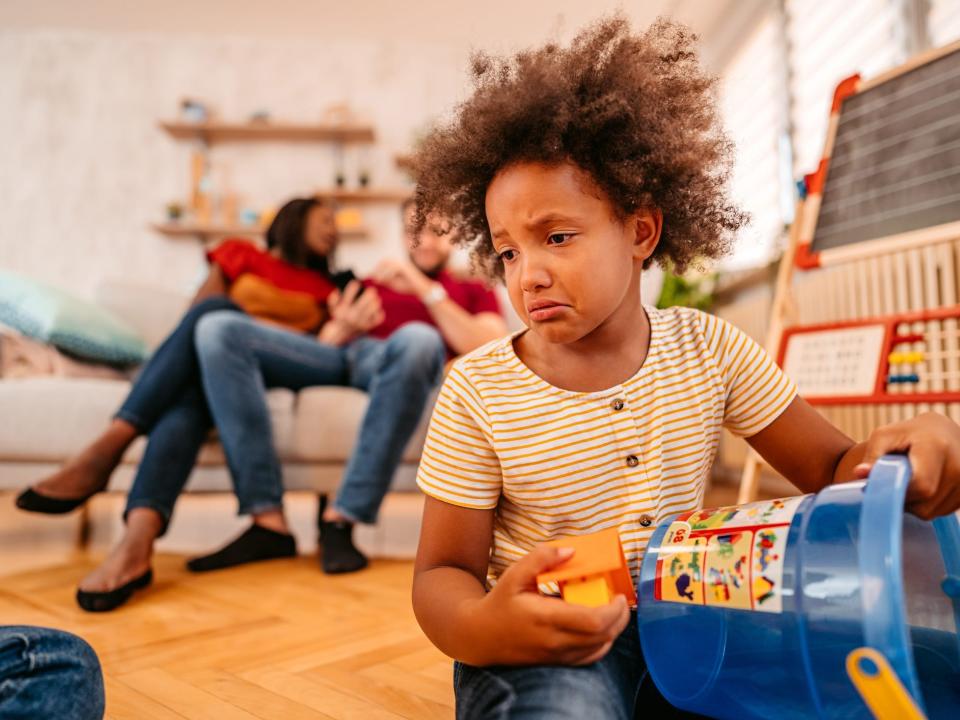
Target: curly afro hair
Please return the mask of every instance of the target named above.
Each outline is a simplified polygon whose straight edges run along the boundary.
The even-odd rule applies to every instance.
[[[560,163],[570,161],[590,175],[622,218],[640,209],[660,209],[664,217],[661,240],[651,259],[682,273],[690,263],[719,257],[728,251],[734,233],[747,218],[726,196],[734,148],[722,131],[713,91],[716,80],[700,68],[695,51],[696,36],[683,26],[660,19],[640,35],[633,34],[626,18],[617,14],[583,30],[567,49],[553,44],[500,59],[479,52],[472,57],[473,96],[458,106],[451,121],[433,130],[420,145],[413,159],[419,228],[430,211],[437,211],[452,220],[458,241],[471,246],[475,261],[493,277],[502,277],[502,265],[493,248],[485,213],[485,192],[498,171],[516,162]]]

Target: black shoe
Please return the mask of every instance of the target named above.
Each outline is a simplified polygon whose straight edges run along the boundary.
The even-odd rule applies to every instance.
[[[321,565],[324,572],[328,574],[337,574],[353,572],[363,569],[368,565],[368,560],[354,545],[352,539],[353,524],[348,522],[332,522],[322,521],[320,525]]]
[[[69,513],[84,504],[94,495],[98,493],[99,489],[79,498],[73,499],[63,499],[55,498],[38,493],[31,488],[27,488],[16,499],[16,506],[20,509],[31,512],[56,515]]]
[[[136,591],[146,588],[152,583],[153,577],[152,569],[148,569],[145,573],[122,586],[111,591],[86,591],[78,589],[76,595],[77,604],[83,609],[89,612],[106,612],[111,611],[125,604]]]
[[[290,534],[278,532],[253,523],[245,532],[222,548],[211,554],[191,559],[187,563],[187,569],[193,572],[203,572],[222,569],[251,562],[282,558],[296,557],[297,553],[295,538]]]

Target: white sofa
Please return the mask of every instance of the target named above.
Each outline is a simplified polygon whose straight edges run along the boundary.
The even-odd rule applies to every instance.
[[[0,490],[18,490],[51,472],[103,430],[131,387],[129,381],[51,377],[22,379],[0,379]],[[282,389],[268,391],[275,442],[282,460],[285,487],[289,490],[308,490],[321,494],[335,490],[356,441],[359,425],[367,403],[367,394],[351,388],[315,387],[296,393]],[[153,348],[172,330],[189,302],[179,295],[112,281],[99,287],[96,302],[117,314],[140,333]],[[186,489],[195,492],[230,492],[231,486],[221,447],[212,439],[204,448]],[[392,490],[416,492],[414,478],[430,413],[428,408],[405,452],[392,484]],[[146,441],[141,437],[130,449],[110,482],[110,491],[128,490]]]
[[[21,489],[57,469],[61,464],[103,430],[131,387],[129,381],[58,378],[37,378],[18,380],[0,379],[0,492]],[[317,387],[294,393],[285,389],[268,391],[275,440],[283,465],[284,484],[287,490],[308,490],[323,496],[335,490],[356,441],[360,422],[367,403],[367,394],[351,388]],[[106,282],[97,289],[96,301],[119,316],[140,333],[151,347],[158,345],[174,327],[188,305],[187,297],[121,282]],[[231,492],[231,484],[221,448],[212,439],[204,448],[186,489],[193,492]],[[415,476],[433,402],[429,402],[391,483],[392,492],[416,493]],[[130,449],[111,480],[109,491],[127,491],[146,442],[141,437]],[[653,305],[662,287],[663,274],[656,266],[644,272],[642,300]],[[502,287],[496,289],[511,332],[522,327]]]

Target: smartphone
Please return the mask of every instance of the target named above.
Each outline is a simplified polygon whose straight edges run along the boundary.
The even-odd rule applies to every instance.
[[[345,292],[347,287],[350,282],[355,280],[359,281],[355,274],[351,270],[347,269],[339,272],[333,273],[331,279],[341,293]],[[361,284],[360,289],[354,301],[355,302],[363,294],[367,287]]]

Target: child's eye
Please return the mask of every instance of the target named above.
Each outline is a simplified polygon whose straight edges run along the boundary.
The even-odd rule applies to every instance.
[[[548,236],[548,242],[552,244],[562,244],[568,241],[573,235],[573,233],[554,233]]]
[[[499,253],[499,256],[502,262],[509,262],[515,258],[515,250],[508,249]]]

